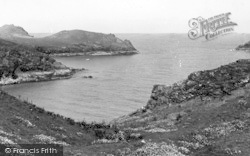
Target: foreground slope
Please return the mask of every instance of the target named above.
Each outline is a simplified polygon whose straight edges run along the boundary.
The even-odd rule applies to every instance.
[[[113,34],[107,34],[91,32],[80,30],[65,30],[49,36],[37,38],[33,37],[26,32],[22,27],[11,25],[5,25],[0,28],[0,38],[2,38],[22,45],[31,46],[35,48],[39,51],[47,54],[62,55],[94,55],[92,54],[99,55],[119,55],[136,54],[137,52],[132,43],[128,40],[122,40],[118,38]]]
[[[5,93],[2,91],[0,91],[0,144],[5,144],[6,146],[19,148],[24,144],[56,144],[64,146],[64,151],[65,155],[73,155],[77,153],[83,147],[91,145],[91,141],[92,142],[99,137],[97,131],[102,128],[110,129],[109,127],[104,125],[98,124],[86,124],[85,122],[81,122],[75,123],[72,119],[68,118],[46,111],[42,108],[37,107],[34,105],[26,101],[22,101]],[[0,155],[4,155],[4,151],[0,148]]]
[[[125,155],[174,155],[182,156],[186,155],[199,156],[227,156],[232,155],[249,156],[250,152],[250,83],[250,60],[238,60],[238,61],[213,70],[201,71],[190,74],[186,80],[176,83],[171,86],[159,85],[154,86],[151,97],[147,105],[143,108],[131,114],[113,121],[122,129],[130,130],[135,133],[140,133],[144,138],[144,145],[133,151],[129,152]],[[124,148],[123,152],[128,150]]]

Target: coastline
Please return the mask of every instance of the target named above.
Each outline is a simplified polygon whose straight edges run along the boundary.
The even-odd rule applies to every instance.
[[[66,69],[56,69],[48,71],[32,71],[23,73],[17,73],[18,78],[14,79],[11,77],[3,77],[0,81],[0,86],[5,85],[17,84],[22,83],[34,82],[49,81],[55,80],[66,79],[70,78],[77,72],[85,70],[86,69],[72,69],[70,68]]]
[[[139,54],[139,51],[135,50],[136,51],[113,51],[109,52],[103,51],[98,51],[86,52],[82,53],[84,52],[76,53],[57,53],[51,54],[49,55],[53,57],[54,56],[109,56],[124,55],[130,55]]]
[[[240,51],[245,51],[249,52],[250,50],[250,48],[235,48],[235,50]]]

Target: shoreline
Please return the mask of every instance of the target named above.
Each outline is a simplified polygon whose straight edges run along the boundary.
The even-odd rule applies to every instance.
[[[250,48],[236,48],[233,50],[241,51],[250,52]]]
[[[19,73],[17,74],[18,78],[14,79],[10,77],[5,77],[1,78],[0,82],[0,86],[17,84],[24,83],[36,82],[49,81],[59,80],[64,79],[68,79],[72,77],[75,73],[85,70],[84,68],[82,69],[75,69],[69,68],[67,69],[57,69],[49,71],[34,71],[22,73]]]
[[[58,53],[50,54],[49,56],[55,57],[57,56],[61,57],[60,56],[64,57],[65,55],[65,57],[72,56],[110,56],[125,55],[130,55],[139,54],[139,51],[135,50],[136,51],[110,51],[112,52],[98,51],[87,52],[85,53],[86,52],[70,53]]]

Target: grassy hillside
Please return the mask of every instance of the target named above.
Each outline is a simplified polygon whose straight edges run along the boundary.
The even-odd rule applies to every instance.
[[[130,133],[125,132],[121,131],[113,125],[109,125],[104,123],[96,123],[76,122],[69,118],[50,112],[38,107],[31,103],[27,101],[23,101],[7,94],[7,93],[0,91],[0,144],[4,144],[16,147],[23,146],[19,144],[58,144],[64,146],[64,154],[68,156],[78,155],[80,156],[107,155],[103,153],[110,152],[115,152],[117,148],[122,148],[127,146],[127,141],[133,137]],[[0,150],[0,156],[2,153]]]
[[[248,156],[250,153],[250,130],[250,83],[250,60],[240,60],[213,70],[201,71],[190,74],[186,80],[176,83],[171,86],[159,85],[154,86],[151,97],[147,105],[143,108],[129,115],[119,118],[114,121],[121,129],[128,130],[142,135],[145,141],[144,145],[136,150],[128,153],[127,155],[152,155],[153,152],[156,155],[175,155],[182,156],[186,155],[199,156],[226,156],[233,155]]]

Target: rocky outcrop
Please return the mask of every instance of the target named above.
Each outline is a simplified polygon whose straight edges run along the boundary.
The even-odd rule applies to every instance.
[[[151,109],[157,106],[164,105],[168,105],[177,104],[197,97],[204,98],[214,98],[221,97],[225,95],[230,95],[231,91],[235,90],[241,87],[250,82],[250,60],[239,60],[235,62],[228,65],[225,65],[213,70],[200,71],[190,74],[186,80],[176,83],[171,86],[159,85],[154,85],[152,92],[151,97],[146,107],[147,108]]]
[[[69,68],[45,54],[38,52],[33,49],[30,49],[23,46],[18,45],[12,42],[7,41],[0,39],[0,52],[1,50],[0,57],[0,85],[12,84],[26,82],[41,81],[59,79],[63,78],[67,78],[73,75],[77,70]]]
[[[80,30],[65,30],[49,36],[37,38],[30,36],[23,28],[12,25],[6,25],[0,28],[0,38],[1,38],[23,45],[35,48],[38,51],[46,54],[55,55],[69,56],[76,55],[126,55],[137,54],[138,52],[129,40],[122,40],[118,38],[113,34],[107,34],[91,32]]]
[[[133,147],[127,147],[117,150],[117,153],[127,155],[148,155],[152,154],[165,155],[200,156],[226,156],[233,155],[246,156],[250,154],[249,146],[250,142],[248,138],[250,125],[249,118],[250,120],[250,60],[245,60],[238,61],[220,67],[216,69],[196,72],[189,75],[187,79],[169,86],[161,85],[154,85],[151,97],[146,106],[128,115],[116,119],[111,123],[118,126],[120,129],[129,131],[133,133],[140,133],[145,140],[141,140],[142,146],[133,151]]]

